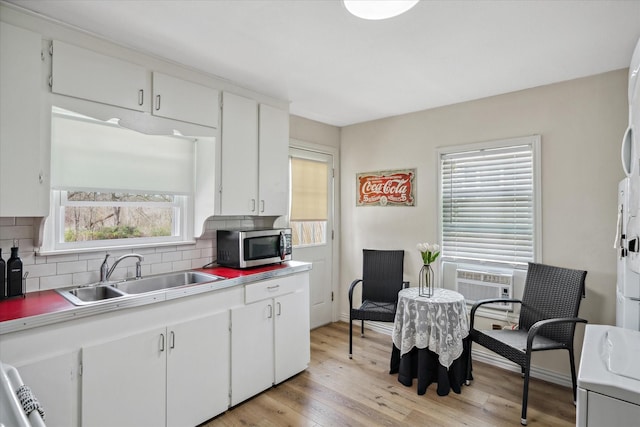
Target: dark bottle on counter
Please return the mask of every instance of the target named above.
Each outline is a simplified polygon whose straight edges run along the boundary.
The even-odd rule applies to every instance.
[[[6,284],[5,280],[6,272],[6,264],[4,260],[3,258],[2,260],[2,251],[0,247],[0,299],[1,299],[5,298],[6,294]]]
[[[22,295],[23,293],[22,275],[23,267],[22,262],[18,255],[18,247],[11,247],[11,255],[6,264],[7,271],[6,290],[6,298]]]

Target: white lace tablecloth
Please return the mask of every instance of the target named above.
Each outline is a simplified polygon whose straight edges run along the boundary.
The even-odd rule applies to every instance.
[[[463,295],[455,291],[439,288],[435,288],[433,296],[429,298],[418,295],[418,288],[408,288],[400,291],[398,295],[398,303],[393,332],[393,343],[400,351],[401,356],[407,353],[414,347],[421,349],[427,348],[439,355],[439,363],[447,368],[463,353],[463,340],[469,333],[469,324],[466,305]]]

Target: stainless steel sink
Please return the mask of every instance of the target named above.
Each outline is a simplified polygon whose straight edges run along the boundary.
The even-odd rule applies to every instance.
[[[135,280],[129,280],[112,284],[113,287],[127,294],[137,294],[169,289],[176,287],[216,281],[223,279],[217,276],[199,272],[187,271],[189,272],[172,273],[148,277]]]
[[[225,279],[221,277],[205,273],[193,271],[188,271],[184,272],[172,273],[151,276],[140,279],[133,279],[120,282],[100,285],[99,284],[81,287],[58,289],[56,291],[68,300],[75,305],[86,305],[116,298],[125,298],[129,296],[152,292],[167,290],[173,288],[204,283],[208,283]]]
[[[75,288],[58,290],[59,293],[75,305],[84,305],[120,297],[127,296],[122,292],[107,285],[100,285],[98,286],[79,287]]]

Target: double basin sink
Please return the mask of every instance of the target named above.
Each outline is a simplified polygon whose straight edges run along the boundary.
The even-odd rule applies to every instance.
[[[59,289],[56,290],[62,296],[75,305],[86,305],[116,298],[121,298],[129,296],[162,291],[174,288],[185,286],[208,283],[221,280],[225,278],[205,273],[194,271],[186,271],[184,272],[170,273],[146,277],[139,279],[128,279],[123,281],[110,283]]]

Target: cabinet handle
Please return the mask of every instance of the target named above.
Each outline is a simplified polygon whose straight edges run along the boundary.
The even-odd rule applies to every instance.
[[[279,302],[277,302],[277,315],[280,316],[281,314],[281,303]]]
[[[260,203],[260,212],[262,212],[262,214],[265,210],[265,204],[264,200],[261,200]]]
[[[158,95],[156,97],[156,105],[155,109],[156,111],[160,110],[161,101],[161,97],[162,96]]]
[[[174,331],[171,331],[170,334],[170,349],[174,349],[175,347],[175,335]]]
[[[281,285],[272,285],[267,287],[268,291],[273,291],[277,290],[280,286]]]
[[[254,212],[256,209],[256,199],[251,199],[251,212]]]
[[[140,89],[138,95],[138,102],[140,106],[142,106],[144,101],[144,90],[142,89]]]
[[[269,319],[273,317],[273,306],[270,304],[268,305],[269,309],[269,313],[268,317]]]
[[[38,180],[39,184],[42,184],[44,181],[44,177],[43,172],[40,172],[38,176]]]
[[[160,344],[160,350],[161,352],[165,351],[165,337],[163,333],[160,334],[161,339]]]

